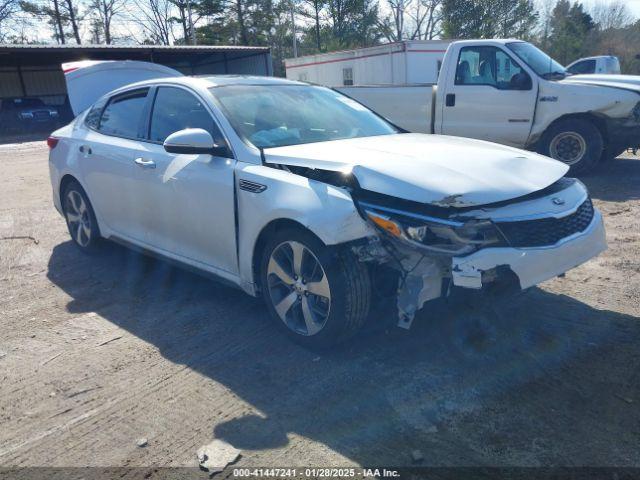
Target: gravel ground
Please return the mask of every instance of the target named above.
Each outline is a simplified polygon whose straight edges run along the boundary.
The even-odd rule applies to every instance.
[[[291,344],[271,326],[261,302],[235,290],[113,245],[96,257],[85,257],[72,247],[63,221],[52,206],[45,144],[38,142],[0,146],[0,163],[6,173],[0,199],[0,466],[196,466],[196,449],[218,437],[242,451],[238,466],[304,466],[411,465],[411,451],[422,451],[425,466],[640,466],[640,321],[640,159],[629,156],[601,166],[598,172],[584,179],[605,218],[610,249],[603,255],[503,306],[494,315],[473,320],[440,307],[422,312],[409,333],[396,328],[361,335],[346,347],[320,356]],[[149,442],[143,449],[136,444],[141,437]]]

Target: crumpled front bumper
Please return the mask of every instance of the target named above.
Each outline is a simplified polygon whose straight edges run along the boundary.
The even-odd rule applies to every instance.
[[[517,275],[520,282],[520,288],[525,289],[562,274],[596,256],[607,248],[605,231],[601,213],[596,209],[592,221],[586,230],[561,240],[558,244],[546,247],[526,248],[487,248],[466,256],[452,258],[452,276],[454,285],[465,288],[478,289],[483,288],[482,273],[503,265],[509,268]]]

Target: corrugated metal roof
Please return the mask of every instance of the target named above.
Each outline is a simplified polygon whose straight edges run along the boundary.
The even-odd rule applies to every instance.
[[[197,52],[208,51],[212,52],[221,51],[251,51],[268,52],[270,47],[254,46],[208,45],[127,45],[106,45],[84,44],[77,45],[73,44],[0,44],[0,51],[5,50],[47,50],[49,49],[58,51],[63,50],[74,50],[72,51],[84,50],[92,51],[99,50],[107,50],[162,51],[188,51]]]

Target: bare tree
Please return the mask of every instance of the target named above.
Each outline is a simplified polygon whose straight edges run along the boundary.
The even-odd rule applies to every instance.
[[[19,9],[20,5],[18,0],[0,0],[0,41],[4,35],[4,31],[5,21],[15,14]]]
[[[610,2],[606,2],[600,1],[593,6],[590,11],[590,14],[600,31],[604,31],[618,28],[622,28],[632,23],[634,19],[624,2],[617,0]]]
[[[81,44],[80,30],[79,25],[80,18],[78,8],[78,1],[70,0],[64,0],[62,7],[66,10],[65,14],[68,21],[72,29],[74,39],[75,39],[77,44]]]
[[[442,19],[441,10],[442,0],[418,0],[413,3],[407,13],[413,24],[413,29],[409,36],[410,39],[427,40],[431,40],[437,37],[441,34],[441,27]]]
[[[319,52],[321,49],[321,14],[326,5],[325,0],[302,0],[300,7],[297,12],[303,16],[310,19],[314,22],[314,33],[316,48]]]
[[[173,9],[174,5],[168,0],[133,0],[131,3],[135,8],[129,10],[130,15],[134,22],[140,26],[144,34],[148,40],[154,43],[165,45],[170,45],[174,39],[173,30]]]
[[[46,19],[54,31],[54,37],[60,44],[66,44],[66,36],[64,28],[68,23],[68,18],[63,0],[25,1],[20,1],[20,6],[23,12],[38,19]]]
[[[122,14],[124,6],[124,0],[93,0],[91,4],[91,9],[95,14],[96,18],[92,26],[92,29],[96,38],[96,33],[102,33],[105,44],[111,44],[113,41],[113,37],[112,28],[114,17]]]
[[[379,22],[379,26],[383,34],[388,41],[401,41],[405,39],[414,40],[431,40],[438,36],[441,32],[440,26],[442,21],[441,10],[442,0],[387,0],[387,5],[391,13]]]

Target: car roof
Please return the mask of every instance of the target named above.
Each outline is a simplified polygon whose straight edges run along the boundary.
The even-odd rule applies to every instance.
[[[207,88],[235,85],[308,85],[308,83],[289,80],[282,78],[262,76],[238,75],[201,75],[199,76],[191,76],[165,77],[146,80],[129,84],[119,88],[109,93],[109,95],[134,88],[147,86],[151,86],[162,83],[171,83],[181,85],[196,85]]]

